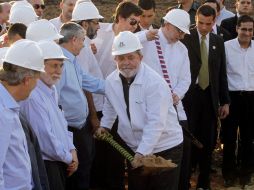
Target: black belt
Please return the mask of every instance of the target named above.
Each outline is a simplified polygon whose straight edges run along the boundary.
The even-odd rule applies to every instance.
[[[254,91],[230,91],[229,93],[233,95],[238,95],[242,96],[249,95],[254,95]]]

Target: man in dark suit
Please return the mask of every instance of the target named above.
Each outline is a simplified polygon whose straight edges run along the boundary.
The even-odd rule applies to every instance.
[[[224,42],[230,40],[231,38],[231,36],[229,32],[222,27],[216,24],[216,22],[215,22],[212,28],[212,33],[216,34],[222,37],[224,41]],[[216,12],[216,21],[220,13],[220,6],[218,2],[216,1],[218,0],[206,0],[204,4],[204,5],[208,5],[212,7]]]
[[[244,15],[250,15],[252,12],[252,0],[236,0],[235,7],[236,5],[236,10],[237,14],[233,17],[222,20],[221,24],[221,28],[222,27],[228,31],[231,35],[231,39],[233,39],[237,37],[237,34],[236,29],[238,17]]]
[[[217,117],[225,118],[228,114],[229,110],[229,100],[227,78],[226,72],[224,44],[222,38],[210,32],[215,21],[216,13],[214,9],[207,5],[203,5],[197,10],[196,19],[196,28],[191,30],[191,34],[185,36],[183,42],[186,46],[188,48],[189,54],[191,74],[191,85],[183,100],[189,124],[190,129],[199,140],[203,143],[204,147],[203,149],[196,149],[194,146],[192,151],[193,161],[199,165],[200,174],[199,175],[197,185],[197,189],[210,189],[210,181],[211,157],[214,144],[214,138],[216,127]]]
[[[28,149],[29,156],[30,156],[32,172],[33,184],[33,190],[49,190],[49,186],[48,179],[45,167],[44,162],[42,158],[41,151],[38,140],[32,128],[26,119],[24,115],[20,113],[20,120],[26,137]]]

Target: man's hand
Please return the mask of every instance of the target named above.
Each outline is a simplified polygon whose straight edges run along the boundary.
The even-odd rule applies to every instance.
[[[93,53],[94,54],[98,53],[97,52],[97,48],[95,44],[93,43],[91,43],[90,46]]]
[[[158,39],[158,29],[151,29],[146,32],[146,37],[148,41],[152,41],[153,40]]]
[[[229,113],[229,104],[225,104],[225,105],[219,107],[218,114],[219,112],[219,118],[221,119],[225,119]]]
[[[144,156],[142,154],[138,153],[136,153],[134,157],[134,159],[131,163],[132,167],[135,168],[142,166],[141,160]]]
[[[177,94],[173,93],[172,96],[173,100],[173,104],[175,105],[179,105],[178,104],[180,100],[180,99]]]
[[[72,175],[78,168],[78,164],[79,164],[77,156],[77,154],[76,150],[72,149],[74,150],[71,150],[72,158],[72,163],[68,165],[67,172],[68,170],[68,177]]]
[[[100,127],[95,131],[94,136],[96,139],[97,137],[95,136],[99,135],[98,136],[109,133],[108,131],[109,130],[103,127]]]

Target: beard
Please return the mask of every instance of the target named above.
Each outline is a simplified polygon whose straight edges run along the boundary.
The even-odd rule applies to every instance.
[[[138,68],[134,69],[127,69],[129,68],[124,69],[120,69],[118,68],[119,73],[126,78],[132,78],[137,74],[138,70]]]
[[[97,30],[95,30],[91,27],[89,26],[87,29],[86,34],[88,38],[92,40],[93,39],[95,39],[97,35]]]

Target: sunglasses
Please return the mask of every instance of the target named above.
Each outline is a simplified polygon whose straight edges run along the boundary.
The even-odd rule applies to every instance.
[[[38,8],[45,9],[46,8],[44,4],[39,5],[41,4],[34,4],[33,7],[35,9],[40,9]]]
[[[129,20],[129,24],[132,26],[139,24],[139,21],[135,20],[134,18],[130,18]]]

